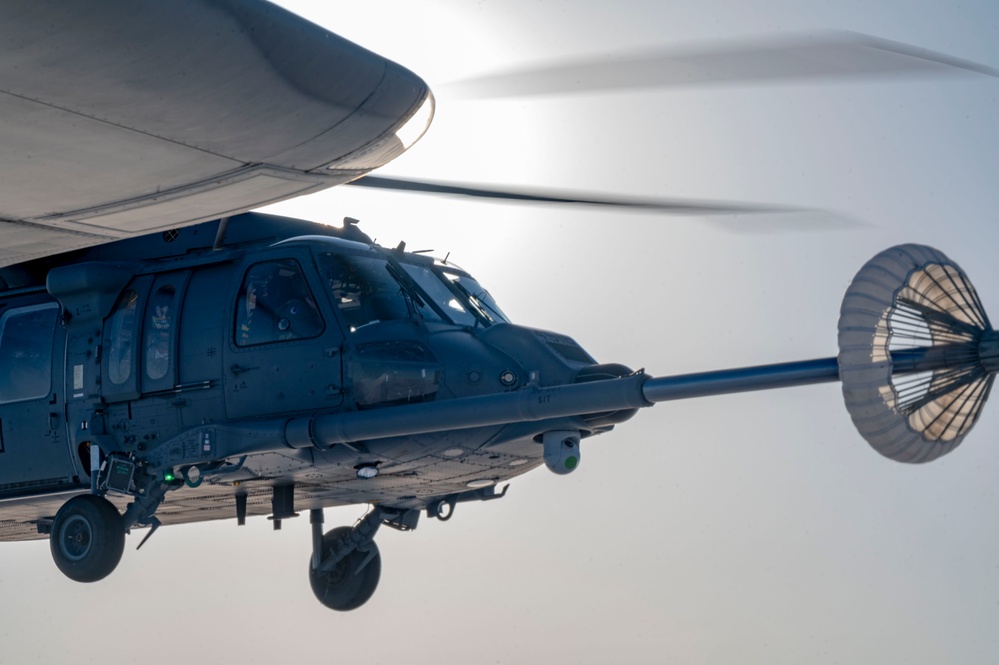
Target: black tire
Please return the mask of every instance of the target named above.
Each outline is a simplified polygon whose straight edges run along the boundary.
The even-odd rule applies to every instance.
[[[372,541],[366,546],[366,551],[355,550],[345,558],[329,573],[318,573],[313,570],[310,556],[309,571],[309,578],[312,589],[319,602],[331,609],[339,611],[348,611],[358,608],[371,598],[379,581],[381,568],[380,553],[376,544]],[[343,538],[351,531],[351,527],[338,527],[324,534],[324,558],[329,554],[334,543]],[[360,567],[371,553],[373,557],[361,569]]]
[[[56,566],[68,577],[74,581],[88,583],[102,579],[111,573],[120,561],[124,550],[125,532],[122,518],[115,506],[105,499],[94,495],[81,495],[67,501],[60,509],[54,519],[50,536],[50,547]]]

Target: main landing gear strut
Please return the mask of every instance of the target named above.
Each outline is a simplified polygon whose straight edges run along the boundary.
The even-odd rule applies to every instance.
[[[102,492],[77,496],[66,502],[56,514],[49,527],[50,548],[54,562],[61,572],[74,581],[88,583],[104,579],[117,567],[123,555],[126,533],[134,526],[150,526],[151,530],[139,546],[157,529],[159,522],[154,515],[167,492],[175,486],[163,482],[157,477],[146,474],[137,477],[135,466],[130,460],[113,457],[102,469],[95,460],[92,472],[95,476],[94,491]],[[123,515],[102,493],[110,490],[135,496]],[[115,463],[119,471],[124,467],[125,473],[114,474]],[[120,477],[124,479],[119,484],[115,481]],[[95,445],[91,451],[98,451]]]
[[[38,528],[49,533],[52,556],[58,568],[70,579],[80,582],[95,582],[108,576],[122,559],[126,533],[134,526],[151,527],[147,539],[161,523],[154,515],[167,493],[183,485],[179,480],[164,480],[155,474],[136,475],[137,470],[130,460],[116,457],[102,468],[93,493],[74,497],[64,504],[50,523],[42,522]],[[308,572],[313,593],[324,606],[338,611],[354,610],[367,602],[375,592],[381,573],[381,557],[374,538],[382,524],[401,531],[415,530],[421,514],[420,509],[395,508],[376,505],[352,527],[339,527],[323,534],[324,509],[310,509],[313,549]],[[450,518],[457,503],[469,501],[486,501],[503,497],[507,488],[498,494],[494,486],[438,497],[426,506],[427,516],[444,521]],[[281,519],[294,516],[294,486],[274,486],[273,511],[274,528],[279,528]],[[134,497],[122,515],[102,493],[110,490]],[[246,495],[237,493],[235,499],[237,522],[245,523],[247,508]]]
[[[310,510],[313,550],[309,566],[310,584],[319,602],[331,609],[345,611],[356,609],[369,600],[376,590],[381,570],[381,559],[379,550],[373,539],[382,524],[401,531],[411,531],[416,528],[421,512],[415,509],[398,509],[377,505],[352,527],[339,527],[323,534],[324,512],[322,508]],[[468,501],[485,501],[504,497],[507,487],[499,494],[491,487],[443,497],[427,506],[427,515],[445,521],[452,515],[456,503]]]

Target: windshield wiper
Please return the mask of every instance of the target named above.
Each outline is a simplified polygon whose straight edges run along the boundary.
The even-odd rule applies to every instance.
[[[490,315],[486,310],[489,307],[477,297],[470,292],[457,280],[453,281],[449,280],[450,285],[457,288],[460,292],[482,318],[490,324],[495,323],[497,319]],[[493,311],[494,315],[497,312]]]
[[[423,308],[426,304],[413,283],[407,279],[403,272],[398,269],[391,262],[385,262],[386,269],[399,286],[410,313],[415,319],[417,314],[420,318],[424,318],[418,308]]]

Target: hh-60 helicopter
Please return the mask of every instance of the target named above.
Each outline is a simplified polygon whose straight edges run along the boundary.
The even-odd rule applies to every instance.
[[[607,431],[652,403],[688,397],[841,380],[851,415],[864,437],[883,455],[906,462],[929,462],[957,446],[977,419],[999,365],[999,342],[966,275],[941,252],[913,244],[885,250],[862,268],[843,301],[838,357],[661,379],[596,360],[568,336],[515,325],[473,276],[445,260],[376,245],[348,219],[342,229],[247,212],[260,205],[342,183],[513,197],[523,195],[363,177],[415,143],[433,116],[433,99],[425,83],[408,71],[264,2],[193,0],[171,3],[93,3],[9,2],[0,21],[4,164],[0,268],[0,541],[49,537],[56,566],[75,581],[96,581],[115,570],[130,529],[219,519],[269,515],[275,524],[308,509],[314,535],[309,577],[318,600],[336,610],[356,609],[374,594],[382,564],[373,538],[380,525],[413,530],[422,514],[446,521],[459,503],[500,498],[502,482],[543,464],[560,475],[577,469],[581,440]],[[358,524],[323,533],[324,508],[358,502],[375,506]],[[868,42],[867,47],[914,66],[970,66],[925,53]],[[754,211],[752,205],[634,202],[682,211]]]

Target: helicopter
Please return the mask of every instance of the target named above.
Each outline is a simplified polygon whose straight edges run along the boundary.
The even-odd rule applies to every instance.
[[[608,431],[655,401],[844,379],[844,357],[691,376],[656,378],[617,364],[600,364],[569,336],[514,325],[472,275],[445,260],[376,245],[348,219],[342,230],[242,211],[271,201],[354,180],[412,146],[411,120],[421,135],[433,113],[429,89],[406,71],[341,43],[328,58],[376,62],[396,78],[405,97],[401,102],[389,90],[364,95],[358,125],[369,125],[369,135],[344,127],[355,151],[296,172],[312,147],[288,137],[299,152],[278,165],[243,157],[244,166],[198,175],[174,152],[176,145],[221,160],[225,147],[172,136],[162,163],[198,181],[120,195],[142,172],[138,164],[117,162],[130,143],[167,135],[74,103],[49,101],[40,92],[20,93],[13,105],[36,104],[98,124],[105,163],[62,156],[66,179],[84,160],[89,172],[116,165],[92,186],[114,189],[121,199],[80,203],[79,192],[64,191],[64,201],[33,201],[40,208],[3,213],[18,223],[6,259],[0,356],[7,338],[10,370],[1,417],[4,429],[4,540],[49,536],[56,565],[73,580],[102,580],[118,564],[129,529],[212,519],[269,515],[275,526],[308,508],[314,531],[310,577],[317,599],[336,610],[355,609],[371,597],[379,579],[380,557],[373,538],[380,525],[413,531],[421,514],[446,521],[460,503],[502,498],[502,482],[543,464],[560,475],[578,468],[582,440]],[[855,282],[895,261],[897,279],[877,311],[856,310],[843,326],[846,349],[868,354],[881,343],[877,372],[863,389],[850,379],[850,400],[905,431],[904,441],[881,442],[879,450],[907,461],[924,461],[952,450],[975,422],[996,370],[995,337],[965,274],[940,252],[908,245],[877,257]],[[252,46],[266,53],[314,29],[264,3],[195,3],[121,18],[113,2],[65,19],[87,36],[86,20],[153,44],[149,24],[169,42],[164,23],[173,17],[180,27],[254,26]],[[375,507],[358,525],[322,533],[324,507],[371,502]],[[226,115],[223,126],[166,118],[168,129],[196,128],[221,141],[234,122]],[[47,44],[29,29],[29,17],[4,22],[28,43]],[[238,80],[247,59],[238,58],[205,90],[221,89],[220,80]],[[42,126],[25,114],[35,140],[50,141],[59,117]],[[90,44],[61,41],[63,61],[79,61]],[[93,84],[68,71],[52,88],[73,91]],[[902,410],[880,397],[887,387],[911,398]],[[317,86],[295,62],[293,90]],[[368,177],[367,184],[433,190],[437,185],[395,183]],[[954,284],[942,298],[922,282],[938,283],[942,274]],[[115,67],[88,61],[82,69],[112,77]],[[260,131],[235,125],[228,135],[235,142]],[[904,330],[914,342],[903,349],[887,330]],[[315,31],[313,45],[330,50],[330,33]],[[332,128],[316,140],[329,144],[344,150]],[[395,115],[382,108],[363,113],[370,100],[384,101]],[[251,120],[271,123],[282,111],[262,105],[268,117]],[[752,206],[714,204],[721,210],[752,212]],[[44,440],[49,451],[30,450],[24,442]],[[111,108],[134,108],[113,96]],[[916,380],[898,388],[895,374]],[[26,185],[13,181],[7,200]],[[262,87],[256,99],[277,98]],[[253,49],[233,36],[235,48]]]

